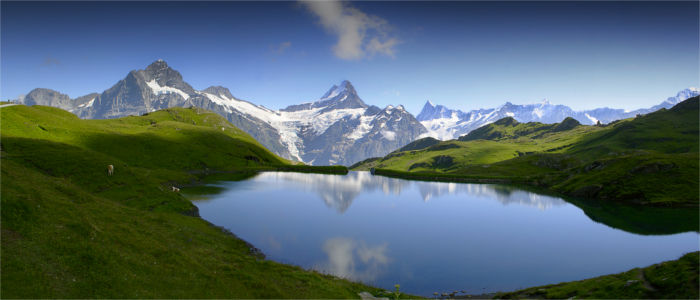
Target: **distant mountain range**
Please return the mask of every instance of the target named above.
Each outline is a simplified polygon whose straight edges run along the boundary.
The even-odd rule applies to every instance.
[[[17,101],[27,105],[49,105],[67,110],[83,118],[96,119],[140,115],[165,108],[195,106],[213,111],[225,117],[233,124],[251,135],[270,150],[283,157],[315,165],[351,164],[369,157],[382,156],[416,139],[428,131],[402,105],[382,108],[365,104],[348,80],[335,85],[316,101],[295,105],[279,110],[272,110],[234,97],[226,87],[212,86],[200,91],[196,90],[184,81],[180,73],[170,68],[164,60],[158,60],[143,70],[130,71],[125,78],[100,94],[94,93],[73,99],[66,95],[49,89],[35,89]]]
[[[153,111],[167,108],[196,106],[216,112],[238,127],[252,136],[271,151],[285,158],[315,165],[349,165],[367,158],[383,156],[419,138],[429,136],[443,140],[454,139],[482,126],[510,116],[521,122],[539,121],[545,123],[556,123],[567,117],[573,117],[583,124],[594,124],[599,120],[604,123],[654,111],[663,108],[668,108],[681,101],[698,94],[698,90],[694,88],[684,90],[660,104],[651,108],[632,111],[606,108],[577,112],[564,105],[555,105],[545,102],[539,104],[515,105],[509,102],[497,108],[473,110],[468,112],[450,109],[441,105],[435,105],[428,101],[417,118],[407,111],[400,105],[381,108],[365,104],[349,81],[344,81],[332,87],[320,98],[314,101],[290,106],[280,110],[273,110],[234,97],[226,87],[212,86],[202,90],[196,90],[183,79],[182,75],[162,60],[157,60],[142,70],[132,71],[110,88],[100,93],[93,93],[73,99],[54,90],[38,88],[16,101],[28,105],[49,105],[67,110],[82,118],[92,119],[115,118],[131,115],[142,115]]]
[[[670,97],[660,104],[647,109],[641,109],[630,111],[622,109],[603,108],[581,111],[575,111],[566,105],[554,105],[545,100],[541,103],[535,104],[517,105],[507,102],[503,105],[496,108],[472,110],[468,112],[451,109],[441,105],[436,105],[428,100],[416,118],[425,126],[429,133],[423,136],[428,136],[443,140],[455,139],[485,125],[506,117],[512,117],[520,122],[558,123],[568,117],[578,120],[581,124],[592,125],[599,121],[604,124],[617,120],[636,116],[638,114],[646,114],[664,108],[669,108],[682,101],[700,94],[698,88],[688,88],[677,93],[676,97]]]

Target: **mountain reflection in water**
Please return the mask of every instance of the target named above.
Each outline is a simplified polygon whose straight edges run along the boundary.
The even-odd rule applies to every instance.
[[[318,194],[327,206],[342,214],[350,207],[354,199],[363,192],[381,191],[386,195],[401,195],[402,191],[407,190],[412,185],[416,186],[424,202],[446,195],[453,195],[462,194],[474,196],[481,196],[496,199],[504,205],[516,204],[530,206],[543,210],[567,203],[559,198],[551,197],[500,185],[484,184],[472,184],[440,182],[410,181],[380,176],[375,176],[367,172],[350,172],[346,175],[306,174],[301,173],[265,172],[256,177],[268,181],[283,181],[303,183],[304,189],[313,191]]]

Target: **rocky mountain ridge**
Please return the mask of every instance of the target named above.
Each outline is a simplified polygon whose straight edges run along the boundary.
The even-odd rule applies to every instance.
[[[126,77],[100,94],[94,93],[74,99],[64,94],[48,89],[35,89],[18,101],[27,105],[47,105],[61,108],[87,119],[116,118],[131,115],[141,115],[164,108],[196,106],[213,111],[223,116],[234,125],[251,135],[268,149],[285,158],[316,165],[352,164],[368,157],[381,156],[410,142],[428,131],[402,106],[381,108],[364,103],[350,82],[344,81],[330,89],[318,100],[288,107],[280,110],[273,110],[234,97],[226,87],[212,86],[200,91],[195,89],[185,81],[180,73],[172,68],[163,60],[158,60],[144,69],[129,72]]]

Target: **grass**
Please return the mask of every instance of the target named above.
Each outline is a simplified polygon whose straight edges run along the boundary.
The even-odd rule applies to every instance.
[[[231,178],[244,178],[257,171],[282,169],[292,171],[343,172],[342,168],[316,168],[292,165],[271,153],[250,137],[215,114],[204,110],[173,108],[143,116],[109,120],[80,120],[71,114],[56,108],[20,105],[0,109],[2,235],[1,288],[2,298],[358,298],[357,292],[367,291],[376,295],[382,291],[373,287],[263,259],[254,248],[234,235],[194,216],[197,209],[180,194],[171,191],[170,187],[196,183],[202,173]],[[115,165],[115,175],[107,176],[107,164]]]
[[[393,152],[382,158],[373,158],[352,166],[352,170],[368,170],[375,167],[377,174],[407,178],[477,182],[494,182],[522,184],[538,187],[573,197],[651,206],[698,207],[699,148],[698,96],[682,102],[669,110],[665,109],[636,118],[618,121],[605,126],[584,126],[572,119],[567,119],[558,124],[520,123],[511,118],[506,118],[480,128],[457,140],[447,141],[414,150]]]
[[[526,298],[563,299],[572,297],[592,299],[633,299],[646,298],[659,299],[663,298],[672,299],[699,299],[699,275],[698,263],[700,257],[697,251],[682,256],[679,260],[665,262],[644,268],[636,268],[626,272],[583,280],[529,288],[508,293],[499,293],[494,298],[512,299],[517,298]]]
[[[243,180],[262,170],[276,170],[333,173],[348,172],[344,167],[319,168],[293,164],[272,154],[253,139],[218,116],[205,110],[174,108],[142,116],[108,120],[82,120],[57,108],[19,105],[0,109],[0,183],[1,229],[0,292],[4,298],[357,298],[360,291],[392,297],[380,289],[297,267],[265,260],[254,247],[226,231],[194,216],[197,209],[180,194],[171,191],[171,186],[193,185],[204,179]],[[683,146],[656,145],[642,152],[624,152],[635,139],[627,140],[624,128],[611,135],[614,125],[607,128],[578,126],[567,131],[550,131],[541,136],[501,136],[499,140],[450,141],[391,155],[371,162],[381,164],[402,161],[404,167],[423,162],[410,173],[400,167],[376,170],[399,176],[434,177],[446,180],[483,180],[518,182],[535,186],[572,186],[593,179],[563,176],[563,170],[584,172],[589,165],[593,171],[634,167],[640,173],[658,177],[658,172],[676,172],[682,168],[681,180],[698,168],[687,161],[697,157],[697,147],[692,148],[692,138]],[[501,295],[505,297],[560,297],[573,294],[599,298],[652,297],[697,297],[697,257],[696,253],[676,261],[644,269],[644,278],[657,292],[644,291],[635,283],[622,288],[639,270],[583,281],[535,288]],[[638,208],[583,201],[573,202],[596,220],[615,223],[618,227],[650,234],[645,218],[654,218],[663,224],[697,224],[697,214],[682,215],[674,208]],[[619,155],[590,154],[608,146],[604,151],[621,151]],[[106,167],[109,163],[115,166],[115,174],[108,177]],[[676,187],[682,190],[686,182],[680,181]],[[413,155],[410,165],[404,160]],[[673,222],[680,216],[685,222]],[[647,180],[633,175],[633,180]],[[615,137],[617,144],[606,140]],[[620,175],[611,173],[611,179]]]

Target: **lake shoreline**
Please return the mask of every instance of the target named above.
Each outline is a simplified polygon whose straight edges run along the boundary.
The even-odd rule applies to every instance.
[[[457,174],[419,173],[408,172],[377,168],[372,175],[387,176],[385,177],[436,182],[476,183],[487,184],[506,184],[516,186],[521,188],[526,187],[527,189],[551,195],[570,198],[577,198],[589,200],[599,200],[601,199],[583,197],[579,194],[564,193],[550,188],[550,186],[541,184],[536,180],[505,177],[470,177]],[[617,200],[605,200],[633,206],[669,208],[700,208],[700,204],[686,203],[673,203],[663,202],[659,203],[634,201],[621,199]]]
[[[514,293],[520,290],[513,290],[515,291],[501,292],[497,292],[481,294],[473,294],[455,295],[454,299],[455,298],[468,299],[489,299],[505,293]],[[508,183],[498,182],[477,182],[480,184],[496,184],[500,185],[502,184],[509,185],[513,185]],[[206,219],[202,218],[209,223],[218,228],[224,228],[224,226],[215,225],[214,221],[210,221]],[[271,170],[260,170],[254,174],[266,173],[270,171],[275,172]],[[261,254],[263,250],[259,250],[259,248],[255,247],[253,243],[247,243],[253,248],[257,249]],[[416,182],[425,181],[427,180],[410,180]],[[240,239],[236,234],[230,233],[236,238]],[[380,177],[384,177],[393,178],[388,176],[377,176]],[[203,180],[200,184],[207,184]],[[423,296],[430,297],[427,293]],[[367,172],[357,172],[360,173],[369,173]],[[527,190],[534,190],[531,188]],[[297,173],[296,171],[291,173]],[[447,182],[453,182],[452,180]],[[308,267],[302,267],[306,269]],[[607,274],[602,276],[608,276]],[[370,175],[367,174],[363,176]],[[570,203],[574,205],[574,203]]]

